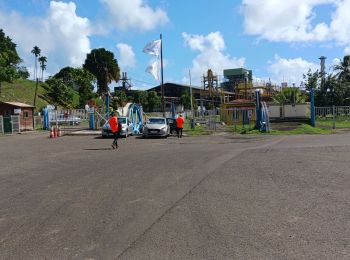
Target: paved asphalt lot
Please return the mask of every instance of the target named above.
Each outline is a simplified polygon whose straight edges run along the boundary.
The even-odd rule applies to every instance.
[[[141,139],[133,137],[120,140],[120,150],[110,150],[111,139],[101,139],[91,136],[64,137],[57,139],[48,139],[46,134],[27,134],[0,138],[0,259],[350,259],[350,133],[325,136],[262,136],[256,137],[220,135],[212,136],[159,139]]]

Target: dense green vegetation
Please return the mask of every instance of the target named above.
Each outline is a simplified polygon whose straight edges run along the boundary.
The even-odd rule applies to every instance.
[[[15,79],[19,78],[21,74],[17,71],[21,70],[19,66],[19,65],[22,61],[17,52],[16,48],[16,44],[12,42],[12,39],[5,35],[5,34],[1,28],[0,31],[0,94],[1,96],[2,87],[2,83],[5,82],[11,82]]]
[[[16,102],[20,102],[32,105],[34,104],[35,89],[36,83],[35,81],[19,79],[12,82],[14,83],[3,83],[2,90],[0,97],[0,101]],[[49,103],[43,98],[46,92],[41,83],[38,86],[36,105],[37,109],[39,110],[44,107]]]
[[[279,93],[273,97],[274,102],[275,102],[282,105],[283,104],[292,104],[305,103],[308,97],[306,95],[302,94],[300,88],[294,87],[285,87],[287,88],[283,88],[280,93]]]
[[[341,61],[333,67],[333,72],[328,74],[324,75],[324,79],[319,71],[313,72],[310,69],[304,77],[304,82],[303,82],[305,89],[309,91],[311,88],[315,89],[315,106],[329,106],[333,105],[340,106],[350,106],[350,55],[348,55],[343,57]]]
[[[120,78],[120,71],[117,60],[115,58],[113,53],[103,48],[94,49],[87,55],[84,65],[83,63],[83,68],[90,72],[96,77],[97,81],[97,92],[102,95],[106,94],[109,91],[108,86],[112,81],[118,82]]]

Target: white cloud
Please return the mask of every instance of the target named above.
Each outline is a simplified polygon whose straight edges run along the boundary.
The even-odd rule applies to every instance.
[[[28,79],[32,79],[36,78],[34,76],[34,66],[28,66],[30,67],[26,67],[30,75]],[[44,80],[48,79],[50,75],[46,70],[43,73]],[[38,66],[38,77],[40,81],[41,79],[42,73],[40,68]]]
[[[163,25],[167,23],[169,19],[166,12],[159,8],[153,9],[142,0],[100,0],[104,4],[105,4],[111,16],[112,22],[118,29],[122,30],[126,30],[132,28],[137,29],[142,31],[146,31],[151,30],[155,28],[159,25]]]
[[[193,78],[196,83],[200,82],[200,78],[206,73],[208,69],[212,69],[215,74],[221,74],[224,69],[227,69],[239,67],[243,67],[245,62],[245,58],[239,58],[231,57],[229,54],[225,53],[226,48],[224,38],[220,32],[213,32],[206,35],[194,35],[188,34],[184,32],[182,35],[186,45],[192,50],[200,53],[193,59],[192,64],[191,72]],[[187,81],[186,79],[183,80]]]
[[[332,37],[341,44],[348,45],[350,45],[350,17],[349,13],[350,7],[350,0],[341,0],[336,2],[337,9],[336,9],[335,13],[333,13],[332,17],[332,21],[330,26],[331,30],[331,37]]]
[[[0,27],[2,27],[7,35],[9,35],[18,46],[19,53],[28,67],[34,63],[34,57],[30,52],[35,45],[41,49],[42,55],[47,56],[48,60],[48,70],[53,73],[58,72],[56,70],[64,66],[81,66],[85,59],[86,55],[90,50],[90,42],[89,37],[91,33],[90,27],[90,23],[88,19],[77,16],[76,11],[76,5],[72,2],[67,3],[61,2],[51,1],[46,16],[42,18],[23,16],[21,14],[14,12],[7,14],[0,12]]]
[[[272,75],[272,80],[277,83],[286,82],[290,84],[294,83],[298,86],[300,86],[300,82],[303,80],[303,76],[310,68],[313,72],[320,68],[320,65],[315,63],[309,62],[301,58],[289,59],[282,58],[276,55],[274,61],[271,61],[268,70]]]
[[[135,55],[135,54],[131,46],[128,45],[123,43],[120,43],[115,46],[117,47],[119,54],[119,58],[118,63],[123,70],[125,70],[128,68],[134,68],[136,64]]]
[[[348,12],[350,9],[350,0],[301,0],[287,1],[265,0],[243,0],[241,10],[244,17],[244,25],[246,34],[256,35],[262,39],[266,39],[270,41],[293,42],[309,42],[313,41],[320,42],[333,41],[342,46],[350,44],[350,16]],[[315,24],[314,22],[317,15],[315,8],[321,5],[328,5],[328,7],[333,7],[335,11],[329,17],[331,21],[328,25],[325,21]]]
[[[346,55],[350,55],[350,46],[349,46],[345,48],[344,53]]]

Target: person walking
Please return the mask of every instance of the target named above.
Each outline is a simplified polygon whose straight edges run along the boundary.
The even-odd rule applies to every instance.
[[[185,122],[183,116],[182,118],[182,114],[181,113],[177,119],[176,118],[177,132],[178,138],[182,138],[182,135],[184,123]]]
[[[114,111],[113,113],[112,111],[110,119],[108,121],[109,124],[112,132],[113,134],[114,140],[111,146],[112,146],[113,150],[114,149],[118,148],[118,140],[119,130],[118,123],[118,119]]]

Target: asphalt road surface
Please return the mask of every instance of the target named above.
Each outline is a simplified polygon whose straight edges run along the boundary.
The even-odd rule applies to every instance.
[[[67,137],[48,139],[46,134],[28,134],[0,137],[0,259],[334,259],[350,259],[350,134],[340,134],[324,136],[232,136],[225,134],[212,136],[159,139],[142,139],[133,137],[120,140],[120,149],[111,150],[111,139],[102,139],[91,136]]]

